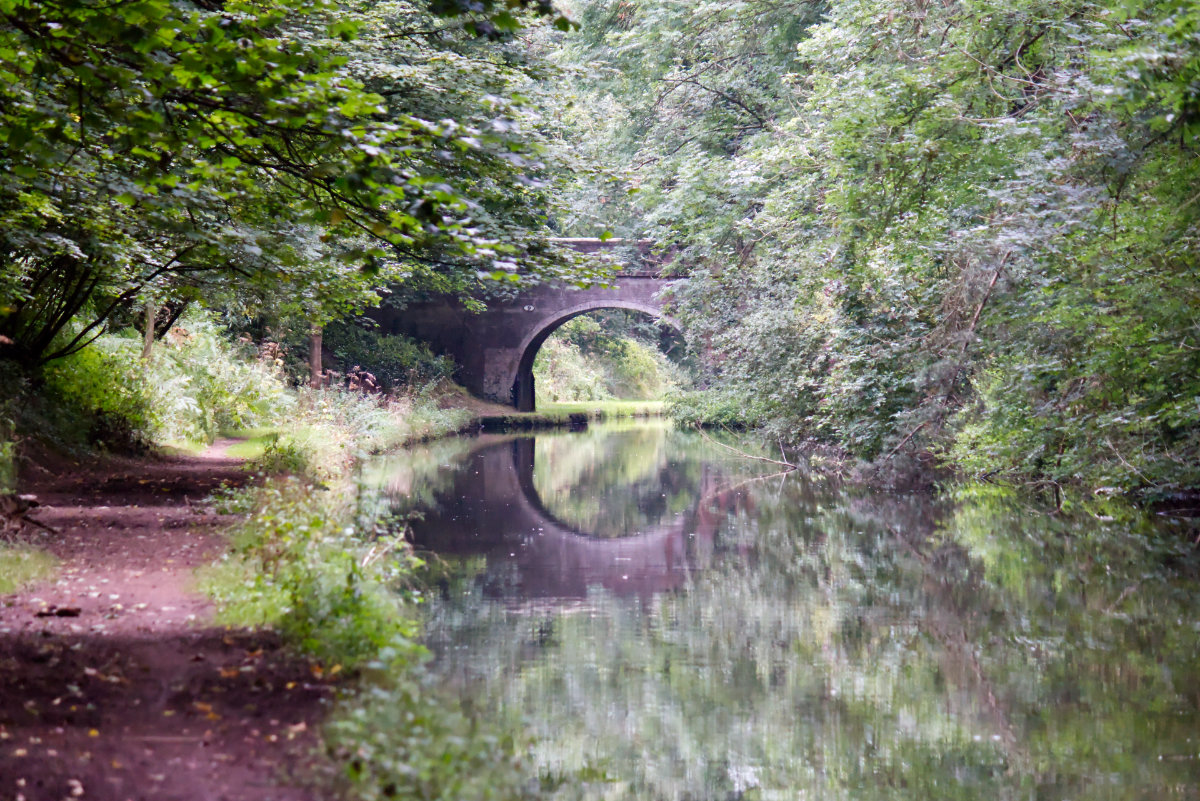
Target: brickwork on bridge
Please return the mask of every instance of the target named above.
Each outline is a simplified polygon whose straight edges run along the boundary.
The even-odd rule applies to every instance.
[[[608,286],[582,288],[541,283],[524,290],[508,301],[489,301],[487,310],[474,314],[453,297],[440,298],[399,309],[380,308],[371,313],[384,332],[403,334],[429,343],[434,351],[451,357],[460,365],[458,380],[475,395],[525,411],[534,410],[533,362],[539,348],[550,334],[569,319],[599,309],[630,309],[674,325],[674,321],[663,315],[662,292],[673,280],[659,277],[660,262],[650,252],[649,243],[638,242],[637,249],[643,257],[619,273]],[[628,246],[620,240],[569,239],[558,241],[582,253],[596,253]]]

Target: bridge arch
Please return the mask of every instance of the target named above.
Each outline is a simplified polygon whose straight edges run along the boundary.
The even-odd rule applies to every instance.
[[[517,411],[535,411],[535,392],[533,366],[538,351],[551,334],[569,320],[593,311],[608,309],[622,309],[643,313],[661,324],[669,325],[678,331],[683,329],[674,317],[663,314],[661,306],[651,303],[610,298],[601,298],[586,301],[567,308],[556,308],[542,314],[535,323],[531,325],[515,351],[517,355],[511,386],[511,402]]]

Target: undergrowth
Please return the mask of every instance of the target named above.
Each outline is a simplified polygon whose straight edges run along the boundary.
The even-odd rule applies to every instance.
[[[233,548],[205,577],[202,585],[221,607],[220,620],[228,625],[272,627],[294,646],[321,661],[326,676],[344,672],[352,679],[324,730],[326,755],[339,767],[339,792],[355,798],[512,799],[524,797],[519,738],[511,732],[493,730],[473,718],[457,700],[434,688],[422,666],[430,655],[417,641],[420,625],[416,610],[422,594],[411,575],[422,564],[402,535],[403,526],[390,518],[386,506],[343,475],[331,487],[302,477],[276,477],[260,487],[222,492],[214,499],[221,511],[245,514],[231,533]]]
[[[299,388],[287,425],[268,444],[258,463],[267,472],[306,473],[322,479],[329,479],[345,473],[363,456],[384,451],[401,445],[455,432],[465,427],[473,417],[466,409],[440,409],[436,400],[437,382],[396,395],[365,395],[354,391],[331,388],[317,390]]]
[[[584,315],[568,321],[548,338],[538,352],[533,366],[537,403],[603,401],[615,399],[652,400],[660,398],[683,383],[681,368],[650,343],[624,327],[613,328]]]
[[[186,315],[155,347],[149,359],[142,358],[142,341],[139,333],[130,328],[103,335],[87,348],[47,365],[42,372],[5,393],[16,409],[15,426],[67,448],[90,448],[139,453],[162,443],[209,443],[224,430],[270,424],[288,418],[296,398],[285,382],[280,361],[269,347],[262,351],[245,343],[233,343],[206,313]]]
[[[232,547],[225,559],[205,574],[202,586],[218,602],[220,622],[230,625],[273,628],[295,647],[320,661],[325,675],[346,674],[345,692],[324,728],[325,755],[338,767],[339,786],[329,789],[352,798],[513,799],[524,797],[520,739],[513,732],[494,730],[474,718],[457,700],[434,688],[423,666],[430,655],[418,641],[420,586],[412,577],[421,562],[403,536],[404,522],[393,518],[386,502],[351,478],[357,463],[368,453],[451,433],[464,426],[466,411],[438,409],[431,387],[387,399],[367,397],[340,390],[299,390],[289,426],[276,432],[256,466],[273,474],[261,486],[220,492],[213,499],[219,510],[243,516],[230,532]]]

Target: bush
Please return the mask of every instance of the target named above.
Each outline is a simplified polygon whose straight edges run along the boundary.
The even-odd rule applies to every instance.
[[[287,389],[278,359],[270,347],[261,353],[249,348],[235,346],[220,327],[205,314],[195,313],[187,316],[167,333],[148,363],[140,363],[147,381],[155,416],[154,436],[160,440],[186,440],[210,442],[222,431],[265,425],[278,419],[293,407],[294,399]]]
[[[704,391],[699,390],[675,395],[668,398],[667,415],[679,425],[692,426],[740,428],[755,424],[756,420],[747,401],[729,393],[710,390]]]
[[[52,427],[64,439],[119,450],[142,452],[155,442],[172,441],[210,442],[223,430],[260,425],[278,419],[294,403],[273,360],[239,350],[206,315],[197,313],[189,315],[156,346],[150,360],[141,359],[142,336],[131,329],[100,337],[92,345],[68,357],[53,362],[43,371],[49,410],[61,407]]]
[[[16,463],[16,453],[17,449],[15,417],[10,406],[13,400],[0,397],[0,493],[11,492],[16,489],[17,474]]]
[[[326,327],[323,334],[323,343],[336,357],[343,373],[348,372],[356,366],[372,374],[384,390],[395,390],[403,386],[414,385],[452,377],[455,367],[453,361],[445,357],[434,355],[427,345],[403,336],[383,334],[350,322],[340,321]]]
[[[536,403],[608,400],[614,397],[600,378],[604,368],[584,355],[576,345],[569,341],[552,336],[544,343],[536,356],[533,369],[535,378]]]
[[[208,589],[224,606],[224,618],[244,624],[272,625],[305,651],[329,662],[351,667],[373,657],[393,640],[414,636],[417,622],[404,611],[407,598],[391,589],[415,559],[402,537],[388,532],[385,520],[357,513],[352,492],[329,491],[297,477],[275,480],[253,492],[253,511],[231,532],[236,546],[224,565],[208,583]]]
[[[436,397],[438,385],[433,384],[397,395],[383,396],[336,388],[314,389],[302,387],[295,392],[296,401],[289,414],[288,429],[270,443],[260,462],[260,467],[269,472],[298,473],[325,480],[342,475],[361,456],[384,451],[400,445],[454,432],[466,425],[472,416],[466,409],[439,409]]]
[[[44,371],[45,391],[51,409],[58,408],[62,415],[56,433],[68,440],[83,441],[90,445],[117,450],[137,452],[146,450],[152,442],[157,425],[153,383],[146,380],[140,356],[140,343],[134,336],[104,335],[88,347],[70,356],[51,363]]]

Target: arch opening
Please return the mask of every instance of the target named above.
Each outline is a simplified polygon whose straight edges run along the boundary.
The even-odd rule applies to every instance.
[[[535,411],[537,406],[534,370],[534,363],[539,351],[552,334],[572,319],[594,312],[612,309],[635,312],[650,318],[658,324],[661,329],[670,329],[678,334],[683,330],[676,319],[662,313],[660,308],[647,304],[614,300],[608,300],[589,303],[561,311],[542,321],[525,337],[519,348],[520,356],[516,366],[516,372],[511,391],[511,402],[517,411]]]

